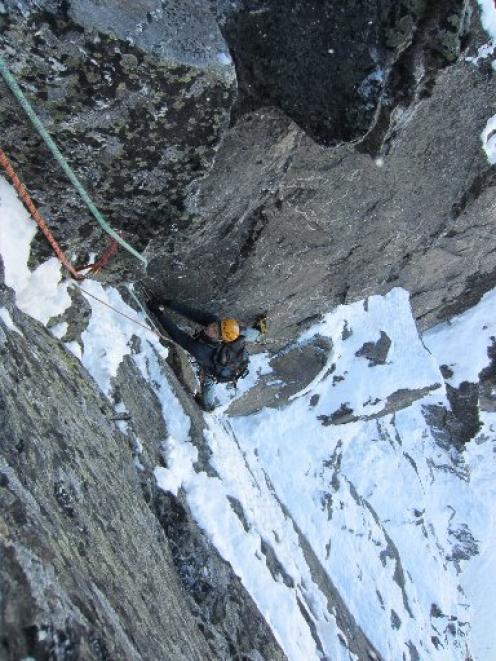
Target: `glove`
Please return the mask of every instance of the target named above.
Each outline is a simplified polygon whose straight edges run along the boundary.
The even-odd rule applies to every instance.
[[[259,315],[256,319],[252,326],[254,329],[258,330],[261,334],[265,334],[267,331],[267,317],[266,313],[262,313],[264,314]]]
[[[147,302],[147,306],[150,311],[155,313],[156,312],[161,310],[159,309],[163,309],[163,305],[159,300],[155,299],[152,299]]]

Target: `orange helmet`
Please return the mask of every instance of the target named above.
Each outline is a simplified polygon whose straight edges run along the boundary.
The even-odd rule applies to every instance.
[[[222,341],[228,342],[232,342],[238,338],[240,334],[240,330],[238,322],[232,318],[222,318],[219,323],[219,334]]]

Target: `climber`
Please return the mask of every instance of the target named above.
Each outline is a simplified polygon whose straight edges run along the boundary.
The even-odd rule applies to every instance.
[[[248,373],[249,357],[245,347],[245,342],[256,342],[266,330],[266,315],[259,316],[251,327],[240,326],[234,318],[220,318],[210,313],[206,313],[175,301],[158,299],[152,296],[147,302],[147,307],[155,316],[157,320],[175,342],[193,356],[200,368],[199,380],[201,391],[194,397],[203,409],[210,412],[215,408],[214,387],[216,382],[236,382]],[[193,336],[180,329],[166,313],[165,307],[202,326]]]

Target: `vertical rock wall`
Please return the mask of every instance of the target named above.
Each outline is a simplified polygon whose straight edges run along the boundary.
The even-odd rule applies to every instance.
[[[183,206],[187,185],[209,168],[222,127],[226,126],[236,90],[234,72],[216,24],[207,7],[202,10],[196,7],[187,37],[178,30],[187,7],[180,3],[169,3],[166,13],[159,2],[117,3],[108,5],[61,2],[32,3],[27,9],[7,1],[0,16],[0,51],[31,104],[108,221],[139,251],[143,251],[154,237],[173,248],[176,236],[191,218]],[[76,263],[85,264],[89,252],[102,252],[107,239],[29,122],[2,80],[0,84],[0,122],[2,145],[64,248],[74,254]],[[140,273],[140,263],[123,251],[104,274],[110,279],[114,267],[116,280]],[[52,253],[43,238],[34,246],[33,260],[40,260]],[[205,42],[199,36],[212,33],[213,37]]]
[[[185,503],[158,490],[152,470],[163,461],[161,447],[168,434],[158,401],[130,359],[122,363],[115,386],[132,417],[127,436],[119,430],[118,415],[82,366],[45,328],[15,307],[12,292],[0,283],[0,628],[0,659],[12,661],[22,658],[91,659],[229,659],[253,654],[253,658],[284,659],[283,653],[241,582],[192,520]],[[177,390],[192,418],[192,432],[197,443],[202,443],[202,418],[186,395]],[[139,458],[135,455],[138,434],[144,448]],[[163,364],[164,376],[175,383],[172,372]]]
[[[225,135],[210,173],[192,187],[189,203],[202,222],[179,249],[151,264],[149,272],[160,288],[160,272],[171,273],[166,283],[169,294],[206,302],[246,319],[263,310],[269,311],[271,340],[282,343],[295,336],[299,328],[334,306],[402,286],[411,293],[413,309],[423,329],[473,304],[495,283],[495,258],[487,231],[495,225],[494,168],[487,161],[479,136],[492,114],[496,88],[492,71],[482,60],[477,64],[465,57],[475,55],[483,39],[475,10],[469,24],[461,4],[453,15],[446,4],[436,2],[407,36],[398,37],[403,55],[390,65],[388,81],[395,81],[394,90],[385,86],[368,133],[354,142],[332,146],[317,145],[300,126],[277,109],[266,107],[243,115]]]
[[[444,0],[361,0],[351,3],[328,0],[321,2],[301,2],[297,0],[281,3],[276,0],[245,0],[235,4],[228,2],[216,3],[223,33],[233,53],[240,90],[237,109],[239,114],[265,106],[274,106],[281,109],[318,143],[328,145],[363,137],[374,125],[377,134],[383,132],[393,109],[398,105],[408,104],[414,95],[431,83],[439,69],[455,61],[460,51],[460,39],[465,32],[466,0],[451,2]],[[379,139],[376,135],[368,140],[369,147]]]

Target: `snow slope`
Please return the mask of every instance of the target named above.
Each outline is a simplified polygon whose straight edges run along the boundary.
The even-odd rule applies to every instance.
[[[396,289],[385,297],[376,297],[348,306],[340,306],[312,331],[333,339],[334,349],[323,372],[283,410],[265,410],[249,418],[230,421],[252,470],[262,466],[277,494],[312,547],[326,573],[331,577],[358,623],[384,658],[399,659],[414,646],[421,658],[464,658],[469,614],[458,578],[458,565],[453,559],[457,531],[465,525],[469,508],[474,507],[474,495],[467,486],[465,469],[460,459],[438,444],[425,420],[426,405],[447,405],[441,376],[432,355],[424,348],[414,326],[406,292]],[[359,353],[365,343],[376,340],[383,331],[392,339],[385,363],[373,366]],[[407,390],[420,397],[408,407],[393,414],[383,414],[384,405],[394,392]],[[342,424],[330,424],[330,416],[344,406],[360,419]]]
[[[170,435],[164,438],[167,466],[155,469],[156,482],[165,490],[184,489],[195,518],[242,579],[290,659],[349,659],[349,631],[339,616],[341,595],[352,617],[384,658],[465,659],[467,650],[482,661],[496,656],[496,641],[489,618],[496,571],[493,558],[495,537],[494,476],[495,413],[483,413],[481,431],[461,455],[453,449],[433,422],[436,413],[449,407],[440,365],[452,368],[451,385],[476,378],[480,370],[488,365],[487,348],[495,331],[492,313],[495,293],[490,291],[477,307],[419,338],[406,291],[396,288],[389,295],[338,307],[299,339],[304,343],[317,334],[331,339],[333,348],[321,373],[282,409],[265,409],[249,417],[227,419],[225,407],[206,417],[205,441],[212,452],[211,462],[219,478],[195,471],[197,452],[189,437],[189,420],[160,368],[158,357],[167,355],[155,336],[88,297],[93,314],[79,344],[69,346],[109,397],[113,378],[124,355],[130,355],[159,398]],[[9,185],[0,178],[0,251],[4,259],[6,283],[15,290],[18,307],[45,324],[69,306],[68,282],[61,279],[60,265],[52,259],[31,273],[26,265],[35,229]],[[126,305],[116,290],[87,280],[84,288],[142,323],[142,317]],[[268,357],[262,354],[252,375],[269,372]],[[12,329],[12,320],[4,309],[0,322]],[[51,332],[63,338],[64,327],[57,324]],[[140,337],[141,350],[132,349],[132,337]]]

